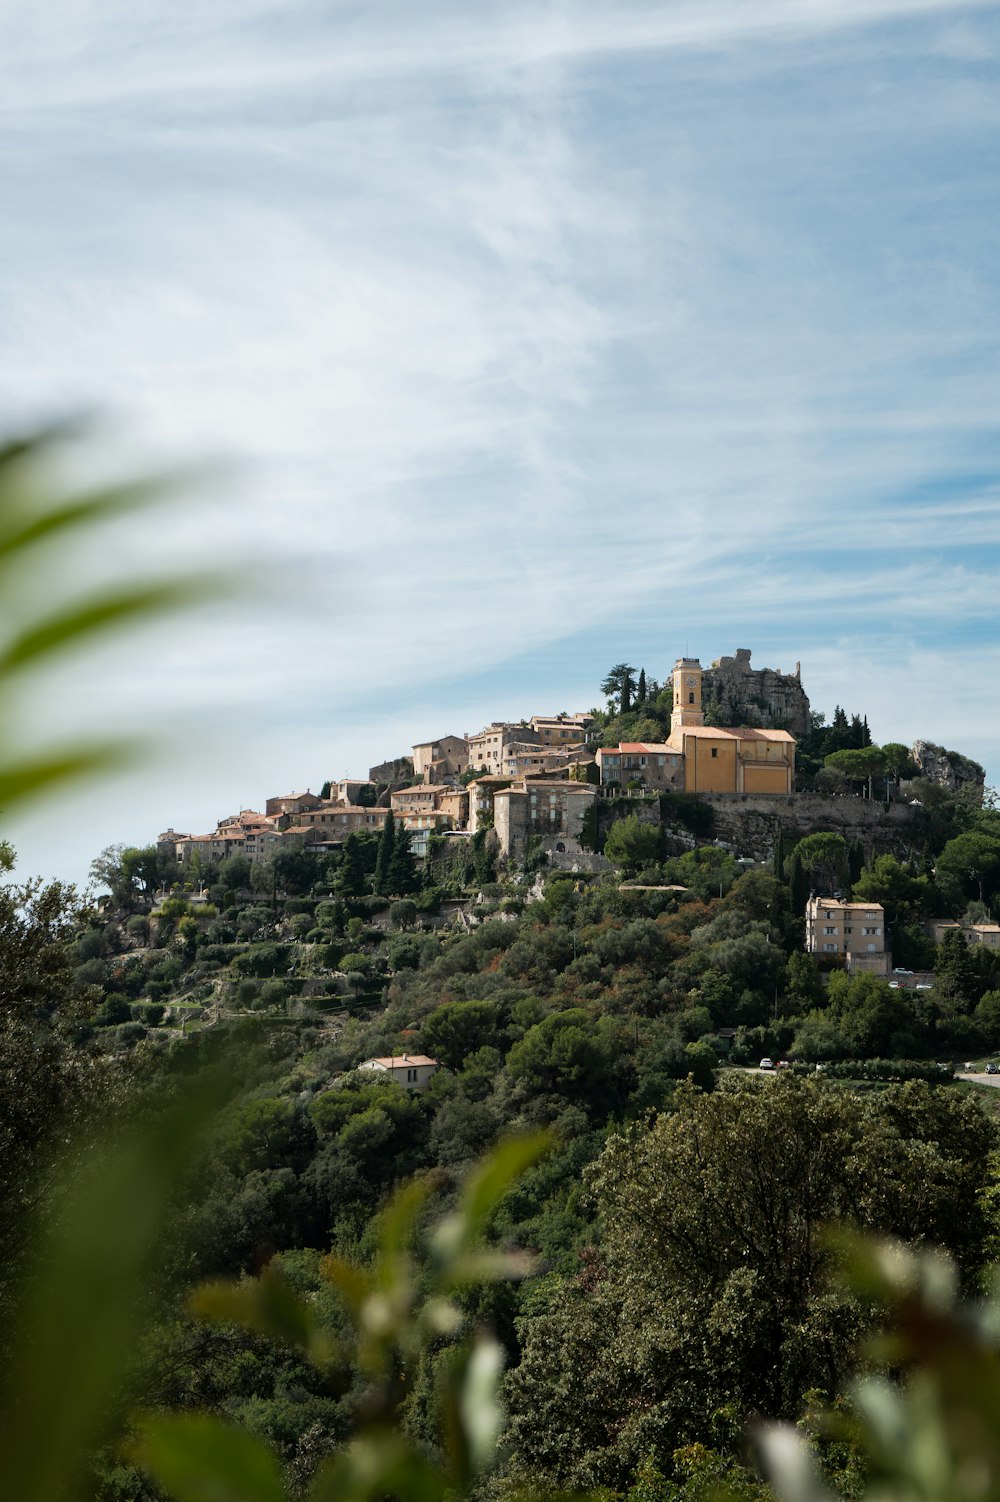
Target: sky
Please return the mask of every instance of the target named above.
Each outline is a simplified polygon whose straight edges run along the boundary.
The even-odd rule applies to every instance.
[[[52,596],[116,573],[224,569],[242,585],[238,596],[79,657],[33,687],[15,716],[30,740],[94,727],[144,729],[150,749],[131,774],[73,790],[0,825],[28,870],[79,881],[104,845],[147,843],[166,827],[201,833],[233,811],[406,752],[415,740],[475,730],[491,719],[594,706],[606,668],[625,659],[663,680],[678,654],[712,658],[749,646],[755,665],[801,670],[814,709],[867,713],[876,740],[932,739],[977,758],[1000,781],[1000,642],[996,629],[1000,509],[999,6],[925,0],[531,0],[323,0],[54,0],[36,7],[0,0],[0,429],[9,433],[81,410],[102,420],[66,476],[190,470],[172,498],[52,568]]]

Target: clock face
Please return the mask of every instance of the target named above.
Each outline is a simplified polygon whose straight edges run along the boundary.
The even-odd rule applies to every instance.
[[[689,676],[687,679],[688,686],[694,686],[695,682],[695,678],[693,676]]]

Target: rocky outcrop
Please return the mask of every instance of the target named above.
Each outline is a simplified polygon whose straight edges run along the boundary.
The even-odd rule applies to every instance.
[[[912,754],[922,776],[928,781],[951,791],[955,791],[964,786],[978,791],[978,801],[981,802],[985,779],[985,772],[982,766],[969,758],[931,742],[916,740],[912,746]]]
[[[786,674],[772,668],[752,669],[750,649],[737,649],[735,656],[718,658],[703,674],[702,697],[707,721],[727,726],[743,725],[784,729],[797,737],[805,736],[811,728],[809,700],[802,686],[798,662],[794,674]]]

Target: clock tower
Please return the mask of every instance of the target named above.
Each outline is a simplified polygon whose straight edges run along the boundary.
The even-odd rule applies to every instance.
[[[671,718],[671,731],[687,726],[700,726],[704,724],[702,708],[702,671],[699,659],[680,658],[676,661],[673,671],[673,706]]]

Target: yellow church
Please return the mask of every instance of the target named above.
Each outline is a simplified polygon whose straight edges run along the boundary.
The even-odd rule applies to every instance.
[[[794,786],[795,741],[789,731],[749,727],[729,728],[705,725],[702,707],[702,669],[699,659],[680,658],[673,668],[673,704],[670,735],[665,745],[682,760],[684,792],[791,794]]]

